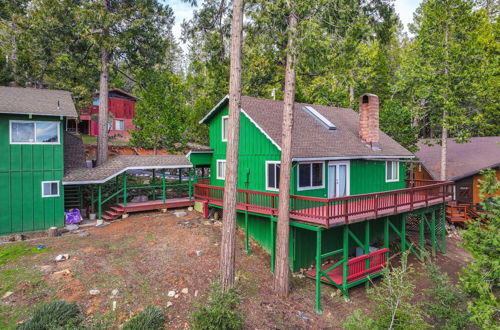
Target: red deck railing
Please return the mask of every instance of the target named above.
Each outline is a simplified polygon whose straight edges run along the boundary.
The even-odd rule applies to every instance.
[[[351,222],[377,218],[383,216],[406,212],[451,200],[453,195],[453,183],[421,180],[413,180],[408,188],[404,189],[335,198],[322,198],[292,195],[290,199],[290,216],[294,219],[328,227],[335,225],[346,224]],[[237,209],[264,214],[277,215],[278,199],[278,193],[272,193],[237,189]],[[196,184],[194,197],[199,200],[203,200],[215,205],[222,205],[223,193],[224,188],[205,184]]]

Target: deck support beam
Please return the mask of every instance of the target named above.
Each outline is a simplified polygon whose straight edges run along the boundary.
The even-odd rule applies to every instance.
[[[274,273],[275,265],[275,248],[276,244],[275,229],[274,222],[278,220],[272,216],[270,216],[270,223],[271,243],[271,273],[275,274]]]
[[[342,271],[343,273],[342,292],[346,301],[349,301],[348,289],[347,282],[348,272],[348,268],[347,263],[348,263],[349,241],[349,227],[346,223],[343,228],[343,262],[342,267],[343,267]]]
[[[431,215],[431,240],[432,252],[432,256],[435,257],[436,253],[436,223],[435,210],[432,210]]]
[[[152,194],[152,199],[155,200],[156,200],[156,188],[154,187],[156,182],[156,171],[154,168],[152,171],[152,178],[151,183],[153,187]]]
[[[247,254],[251,254],[251,250],[249,248],[249,231],[248,222],[249,224],[248,217],[248,212],[246,212],[244,213],[245,219],[245,249]],[[272,222],[272,219],[269,220]]]
[[[162,202],[165,203],[166,201],[166,182],[165,173],[165,169],[163,169],[162,172]]]
[[[98,220],[102,220],[102,184],[98,184]]]
[[[366,254],[370,254],[370,221],[365,221],[365,242],[364,253]],[[366,261],[366,269],[370,269],[370,258],[367,258]],[[370,283],[371,282],[367,281],[365,283],[365,287],[368,288]]]
[[[125,170],[123,178],[123,204],[126,208],[127,204],[127,173]]]
[[[425,221],[422,215],[420,216],[419,217],[419,240],[420,248],[421,250],[425,249]]]
[[[446,253],[446,213],[445,204],[442,204],[441,208],[440,206],[440,211],[441,231],[441,246],[440,248],[442,253]]]
[[[322,257],[321,259],[322,251],[322,231],[317,231],[316,234],[316,279],[315,277],[316,285],[316,313],[318,314],[322,314],[321,303],[321,281],[322,271],[321,273],[322,265]]]

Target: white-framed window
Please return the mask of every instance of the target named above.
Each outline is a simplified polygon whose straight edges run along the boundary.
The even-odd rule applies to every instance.
[[[60,144],[60,122],[44,121],[22,121],[12,120],[10,123],[10,144]]]
[[[42,191],[42,197],[58,197],[59,195],[59,181],[42,181],[41,185]]]
[[[124,129],[124,120],[115,120],[115,130],[123,131]]]
[[[279,191],[280,175],[280,162],[278,161],[267,161],[265,162],[266,170],[266,189],[269,190]]]
[[[222,119],[222,141],[227,141],[228,133],[228,124],[229,116],[223,116]]]
[[[324,162],[312,162],[310,163],[299,163],[298,168],[298,190],[306,190],[324,188]]]
[[[397,161],[387,161],[385,162],[386,166],[386,182],[394,182],[399,181],[399,162]]]
[[[225,178],[226,160],[217,160],[216,174],[216,178],[220,180],[224,180]]]

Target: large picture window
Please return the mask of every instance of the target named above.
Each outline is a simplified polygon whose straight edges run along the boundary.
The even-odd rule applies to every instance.
[[[59,181],[43,181],[42,184],[42,197],[55,197],[59,196]]]
[[[228,131],[228,123],[229,117],[227,116],[223,116],[222,119],[222,141],[227,141]]]
[[[225,178],[225,172],[226,164],[226,160],[217,160],[216,177],[220,180],[224,180]]]
[[[399,181],[399,162],[397,161],[386,161],[386,182],[392,182]]]
[[[266,164],[266,189],[269,190],[276,190],[276,192],[279,188],[280,178],[280,162],[276,161],[267,161]]]
[[[300,190],[315,189],[324,187],[324,170],[323,163],[301,163],[298,167],[298,189]]]
[[[60,144],[59,131],[59,122],[39,121],[10,121],[10,144]]]

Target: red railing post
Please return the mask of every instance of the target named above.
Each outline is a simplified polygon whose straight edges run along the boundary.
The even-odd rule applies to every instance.
[[[378,194],[376,194],[374,198],[374,204],[375,218],[378,218],[378,202],[379,202],[378,198]]]
[[[345,220],[345,224],[348,224],[349,223],[348,216],[348,199],[345,199],[344,202],[344,208]]]
[[[413,198],[414,190],[412,186],[410,189],[410,211],[413,211],[413,206],[414,208],[413,202]]]
[[[394,193],[394,212],[397,213],[397,193]]]
[[[428,207],[428,189],[423,190],[425,191],[425,197],[424,195],[426,207]]]

